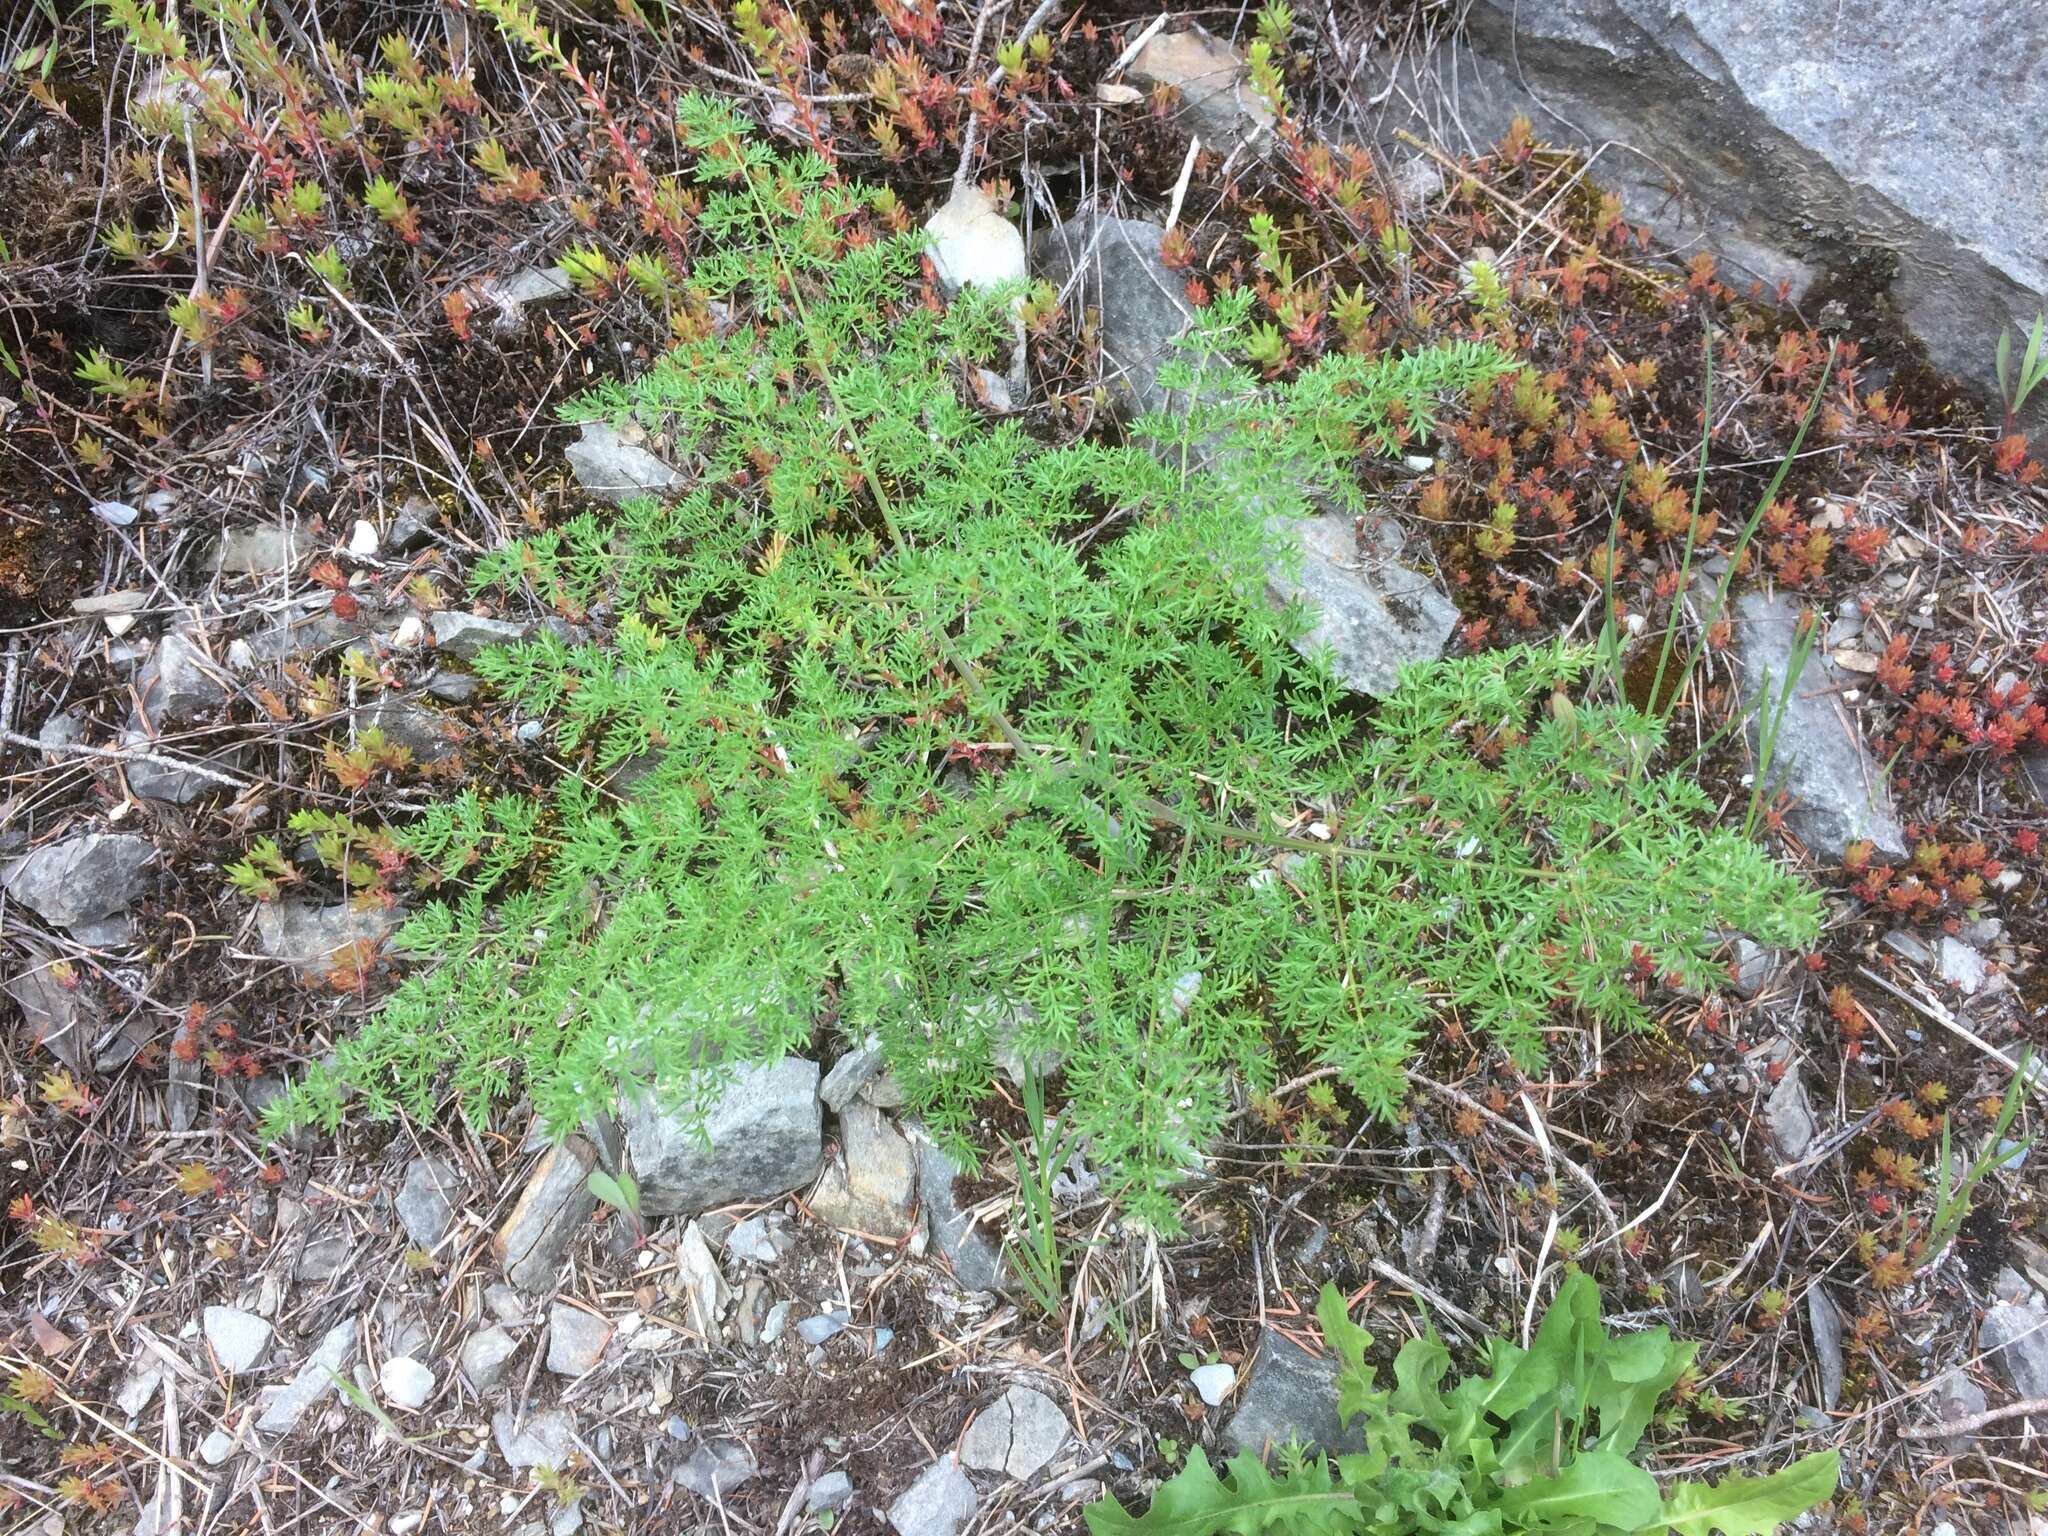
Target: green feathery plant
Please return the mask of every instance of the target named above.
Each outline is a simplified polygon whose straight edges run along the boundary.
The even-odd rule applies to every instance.
[[[1554,1533],[1586,1536],[1766,1536],[1834,1494],[1840,1470],[1837,1451],[1815,1452],[1770,1475],[1731,1474],[1717,1484],[1682,1479],[1665,1492],[1633,1458],[1659,1401],[1690,1366],[1698,1346],[1673,1340],[1663,1327],[1614,1336],[1602,1324],[1597,1286],[1583,1271],[1569,1274],[1526,1350],[1498,1336],[1487,1343],[1486,1368],[1444,1389],[1452,1358],[1433,1330],[1403,1343],[1395,1358],[1392,1389],[1380,1387],[1364,1357],[1372,1336],[1349,1320],[1337,1290],[1325,1285],[1316,1314],[1338,1363],[1338,1414],[1364,1445],[1362,1453],[1310,1458],[1296,1445],[1283,1450],[1276,1476],[1252,1453],[1237,1456],[1220,1479],[1199,1447],[1138,1518],[1110,1497],[1085,1511],[1092,1536],[1259,1536],[1407,1536],[1411,1533]]]
[[[1436,1020],[1456,1015],[1531,1069],[1572,1009],[1613,1029],[1646,1027],[1650,977],[1711,984],[1713,934],[1727,927],[1793,945],[1815,932],[1818,899],[1737,836],[1708,829],[1709,800],[1692,784],[1642,773],[1660,727],[1630,708],[1570,705],[1587,653],[1519,649],[1414,670],[1367,728],[1324,666],[1295,650],[1307,616],[1268,605],[1264,575],[1287,522],[1320,504],[1364,512],[1359,461],[1397,447],[1395,421],[1426,425],[1438,399],[1512,365],[1477,343],[1370,361],[1339,356],[1269,387],[1224,360],[1246,331],[1249,294],[1220,298],[1162,382],[1198,406],[1138,423],[1136,444],[1047,444],[969,404],[958,381],[1010,337],[1007,293],[932,301],[914,234],[888,232],[894,200],[841,180],[815,156],[773,154],[726,107],[691,97],[680,117],[705,195],[672,287],[680,344],[641,379],[596,390],[574,414],[638,422],[673,442],[692,479],[685,495],[586,514],[479,561],[478,588],[619,617],[607,644],[551,636],[482,656],[477,669],[524,712],[549,720],[568,773],[551,794],[466,792],[427,811],[404,839],[437,894],[397,936],[424,965],[277,1110],[274,1124],[338,1121],[351,1087],[371,1113],[430,1112],[445,1085],[474,1117],[519,1085],[557,1131],[611,1107],[625,1084],[652,1081],[686,1109],[707,1104],[721,1066],[815,1048],[824,1020],[844,1039],[878,1038],[912,1105],[957,1148],[1000,1059],[1060,1062],[1064,1118],[1142,1221],[1171,1225],[1169,1189],[1224,1127],[1234,1078],[1268,1087],[1280,1057],[1326,1061],[1374,1112],[1398,1109],[1409,1060]]]

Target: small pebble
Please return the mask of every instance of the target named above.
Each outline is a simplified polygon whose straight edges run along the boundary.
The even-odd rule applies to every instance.
[[[1190,1372],[1191,1382],[1204,1403],[1212,1407],[1219,1406],[1226,1400],[1236,1383],[1236,1371],[1230,1364],[1220,1362],[1203,1365]]]
[[[385,1360],[379,1372],[379,1387],[386,1401],[398,1408],[409,1411],[420,1409],[432,1395],[436,1382],[433,1371],[415,1359],[402,1356]]]

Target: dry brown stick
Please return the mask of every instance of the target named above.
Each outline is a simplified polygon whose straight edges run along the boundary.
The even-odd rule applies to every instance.
[[[1571,234],[1521,202],[1475,178],[1471,178],[1475,187],[1489,198],[1510,209],[1601,264],[1659,287],[1667,286],[1669,279],[1603,253],[1598,247]],[[1454,160],[1432,145],[1404,129],[1395,132],[1396,138],[1427,155],[1445,169],[1466,178],[1469,173]]]
[[[2048,1415],[2048,1398],[2031,1398],[1940,1423],[1906,1428],[1897,1431],[1897,1438],[1905,1440],[1920,1440],[1937,1439],[1973,1432],[2005,1419],[2034,1415]]]

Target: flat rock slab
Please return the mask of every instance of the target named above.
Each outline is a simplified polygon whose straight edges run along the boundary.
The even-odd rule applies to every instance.
[[[494,1252],[512,1285],[530,1294],[554,1288],[567,1247],[595,1210],[596,1198],[588,1188],[588,1175],[597,1163],[595,1147],[581,1136],[572,1136],[545,1154],[494,1241]]]
[[[1026,1482],[1062,1450],[1070,1430],[1066,1418],[1048,1397],[1018,1384],[976,1416],[962,1440],[959,1453],[962,1464],[980,1470],[999,1473]]]
[[[2020,1300],[2002,1302],[1986,1310],[1980,1330],[1979,1345],[1993,1369],[2007,1381],[2018,1399],[2048,1398],[2048,1305],[2038,1293],[2027,1292]]]
[[[766,1200],[808,1183],[817,1175],[822,1159],[823,1136],[816,1063],[795,1056],[770,1064],[754,1064],[721,1071],[719,1078],[690,1086],[711,1093],[701,1119],[682,1109],[664,1109],[653,1095],[643,1093],[627,1105],[621,1116],[627,1159],[640,1190],[643,1211],[659,1215],[692,1213],[737,1200]],[[692,1095],[685,1091],[681,1103],[690,1104]]]
[[[322,1338],[298,1373],[270,1402],[257,1421],[256,1428],[264,1434],[287,1434],[297,1427],[304,1414],[334,1390],[336,1378],[345,1376],[357,1349],[357,1323],[352,1318],[335,1325]]]
[[[400,921],[401,914],[378,906],[359,908],[345,902],[323,906],[286,899],[259,904],[256,912],[257,938],[263,953],[289,964],[304,978],[317,979],[338,968],[354,971],[366,969]]]
[[[448,1161],[437,1156],[422,1156],[411,1161],[394,1204],[400,1222],[413,1244],[430,1252],[442,1241],[454,1219],[455,1202],[463,1190],[461,1177]]]
[[[492,1324],[477,1331],[466,1340],[460,1352],[460,1363],[464,1376],[478,1392],[488,1392],[496,1389],[503,1380],[506,1368],[519,1350],[519,1342],[503,1326]]]
[[[644,447],[625,441],[615,429],[602,423],[584,423],[578,440],[564,451],[573,476],[584,489],[606,501],[621,502],[643,497],[655,497],[686,486],[687,477]]]
[[[217,667],[205,649],[204,635],[175,629],[165,634],[137,674],[134,687],[143,712],[158,728],[192,724],[224,705],[228,696]]]
[[[1227,150],[1240,143],[1258,151],[1271,141],[1275,116],[1251,86],[1246,59],[1234,47],[1197,25],[1180,31],[1158,33],[1146,42],[1131,62],[1130,73],[1138,81],[1173,87],[1181,93],[1182,108],[1207,146]]]
[[[273,1332],[272,1325],[261,1317],[234,1307],[216,1305],[205,1307],[203,1315],[203,1330],[214,1359],[230,1376],[252,1371],[262,1360],[269,1346]]]
[[[1362,1432],[1346,1431],[1337,1413],[1337,1364],[1331,1357],[1312,1355],[1272,1328],[1262,1332],[1257,1354],[1241,1395],[1239,1407],[1222,1431],[1222,1440],[1229,1448],[1265,1455],[1297,1436],[1304,1444],[1333,1453],[1363,1451]]]
[[[978,1509],[978,1494],[957,1460],[949,1454],[933,1464],[888,1507],[887,1519],[900,1536],[956,1536]]]
[[[580,1454],[575,1420],[564,1410],[550,1410],[522,1418],[506,1406],[494,1413],[492,1419],[493,1432],[501,1455],[514,1470],[524,1471],[539,1466],[547,1466],[558,1470],[566,1468],[571,1458]]]
[[[1864,683],[1837,667],[1817,647],[1808,659],[1777,725],[1767,788],[1792,798],[1785,822],[1818,857],[1837,862],[1850,843],[1866,839],[1885,855],[1904,857],[1904,840],[1883,768],[1867,750],[1844,692]],[[1800,607],[1784,596],[1746,593],[1735,604],[1738,673],[1752,754],[1759,750],[1759,713],[1775,719],[1793,654]]]
[[[1009,1287],[1009,1274],[997,1243],[974,1221],[971,1209],[961,1202],[954,1187],[961,1170],[940,1148],[926,1140],[919,1144],[919,1187],[933,1245],[951,1264],[956,1281],[967,1290],[1001,1292]]]
[[[1404,96],[1435,118],[1452,102],[1459,129],[1481,145],[1498,139],[1518,112],[1532,118],[1539,134],[1578,150],[1619,141],[1636,153],[1601,157],[1595,175],[1653,227],[1662,245],[1712,248],[1733,285],[1788,283],[1801,306],[1820,300],[1809,286],[1832,279],[1857,282],[1870,301],[1919,338],[1936,367],[1972,382],[1987,401],[1997,394],[1993,346],[2002,328],[2026,333],[2048,288],[2048,252],[2039,215],[2048,202],[2048,163],[2030,126],[2048,119],[2048,73],[2037,67],[2048,29],[2040,11],[1966,0],[1931,7],[1913,0],[1879,0],[1850,12],[1829,0],[1600,0],[1475,0],[1439,54],[1414,50],[1397,66]],[[2040,442],[2048,405],[2037,391],[2022,422]]]
[[[436,649],[461,660],[472,661],[487,650],[520,643],[529,637],[530,629],[524,624],[453,610],[442,610],[431,615],[431,625]]]
[[[1278,603],[1300,600],[1314,610],[1314,623],[1295,645],[1305,656],[1325,658],[1340,681],[1352,691],[1383,699],[1394,690],[1402,667],[1440,659],[1459,619],[1458,610],[1432,578],[1401,562],[1405,542],[1395,528],[1384,524],[1362,549],[1352,519],[1331,511],[1305,519],[1276,522],[1275,537],[1293,537],[1302,552],[1298,568],[1276,565],[1268,574],[1268,594]]]
[[[601,1362],[613,1330],[607,1320],[566,1302],[556,1302],[550,1311],[547,1368],[556,1374],[574,1377],[582,1376]]]
[[[140,900],[147,890],[146,868],[155,853],[154,845],[142,836],[114,833],[84,833],[38,848],[0,868],[0,889],[50,923],[62,927],[89,924],[124,912]]]
[[[1161,257],[1164,227],[1155,223],[1088,213],[1047,231],[1035,243],[1040,272],[1083,308],[1096,310],[1105,384],[1131,413],[1164,412],[1173,399],[1158,383],[1158,372],[1174,353],[1172,344],[1187,328],[1195,312],[1185,293],[1185,279],[1166,267]]]

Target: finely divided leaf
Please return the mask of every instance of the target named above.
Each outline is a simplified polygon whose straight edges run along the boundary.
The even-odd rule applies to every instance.
[[[1670,1532],[1677,1536],[1775,1536],[1781,1525],[1832,1497],[1839,1482],[1839,1454],[1833,1450],[1811,1454],[1783,1470],[1763,1476],[1732,1475],[1716,1486],[1691,1481],[1675,1486],[1656,1517],[1638,1529],[1644,1534]]]

